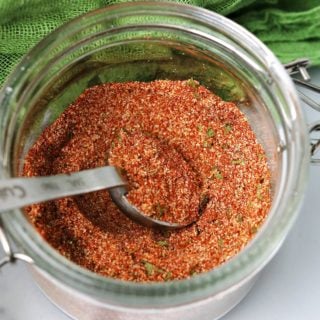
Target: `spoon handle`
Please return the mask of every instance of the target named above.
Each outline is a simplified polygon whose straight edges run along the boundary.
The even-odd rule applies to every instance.
[[[127,185],[116,168],[112,166],[106,166],[98,168],[91,169],[69,174],[62,174],[53,176],[35,177],[24,177],[0,180],[0,212],[21,207],[35,203],[65,197],[104,189],[108,189]]]

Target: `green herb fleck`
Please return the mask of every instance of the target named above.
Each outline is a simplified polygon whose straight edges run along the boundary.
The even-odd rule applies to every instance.
[[[199,93],[198,92],[194,92],[193,94],[195,99],[198,100],[200,100],[201,97]]]
[[[155,212],[156,217],[161,218],[162,218],[167,209],[166,208],[165,206],[160,204],[161,203],[158,203],[154,205],[153,208]]]
[[[216,178],[214,179],[222,180],[223,178],[223,176],[220,170],[215,165],[212,169],[212,173],[211,178]]]
[[[199,87],[199,83],[192,78],[188,79],[186,83],[187,83],[187,85],[193,88],[197,88]]]
[[[172,272],[168,271],[170,272],[168,272],[165,274],[164,279],[165,281],[169,281],[172,277]]]
[[[244,165],[245,163],[246,162],[242,159],[234,159],[233,161],[232,159],[232,164],[237,165]]]
[[[215,178],[220,180],[223,179],[223,176],[221,172],[216,172],[214,175]]]
[[[162,274],[166,272],[166,271],[160,268],[156,267],[156,270],[155,271]]]
[[[151,263],[147,261],[143,261],[146,272],[148,276],[154,275],[153,274],[155,270],[155,266]]]
[[[219,238],[218,241],[218,245],[221,249],[223,247],[224,243],[223,239]]]
[[[203,146],[205,148],[210,148],[214,145],[213,144],[212,142],[204,141]]]
[[[161,241],[157,241],[157,244],[162,247],[168,247],[169,245],[168,241],[164,240],[159,240]]]
[[[228,123],[226,124],[225,125],[225,132],[229,133],[230,132],[231,132],[233,127],[232,126],[232,125]]]
[[[214,137],[215,133],[213,129],[211,128],[212,127],[208,128],[206,133],[208,138],[210,138]]]

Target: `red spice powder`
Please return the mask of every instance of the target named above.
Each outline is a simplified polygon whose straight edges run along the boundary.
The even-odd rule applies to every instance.
[[[109,164],[119,167],[126,176],[131,187],[127,196],[128,200],[138,208],[146,215],[150,216],[156,219],[174,223],[179,223],[185,225],[197,220],[199,216],[199,204],[201,192],[200,182],[196,174],[184,159],[180,153],[167,143],[147,133],[137,132],[129,132],[128,129],[122,129],[117,137],[111,146],[110,155],[108,160]]]
[[[172,279],[182,279],[214,268],[237,254],[255,234],[267,215],[270,205],[270,174],[264,152],[245,117],[233,103],[225,102],[195,81],[177,81],[161,80],[148,83],[136,82],[104,84],[87,89],[53,124],[46,129],[26,156],[23,176],[47,175],[72,172],[112,164],[122,167],[128,176],[132,188],[128,196],[130,201],[148,214],[168,220],[183,221],[199,215],[197,222],[181,230],[167,232],[150,229],[137,224],[122,214],[111,200],[107,191],[100,191],[33,205],[25,209],[26,213],[41,235],[62,254],[79,265],[106,276],[132,281],[166,281]]]

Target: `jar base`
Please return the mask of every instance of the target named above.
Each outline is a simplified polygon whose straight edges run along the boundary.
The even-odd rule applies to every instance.
[[[206,320],[218,320],[232,309],[249,293],[258,277],[259,273],[250,277],[220,293],[202,300],[187,304],[174,307],[162,308],[130,308],[113,305],[107,302],[98,301],[77,292],[59,283],[41,270],[30,266],[29,270],[42,291],[52,303],[74,320],[96,320],[100,319],[109,320],[138,320],[142,319],[147,320],[174,320],[178,319],[191,320],[197,319]]]

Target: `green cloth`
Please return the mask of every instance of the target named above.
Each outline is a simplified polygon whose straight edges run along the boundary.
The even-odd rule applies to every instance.
[[[176,1],[201,6],[227,16],[241,24],[252,32],[268,45],[283,62],[305,57],[311,59],[313,65],[320,65],[320,0],[174,0]],[[0,0],[0,86],[15,65],[30,48],[51,31],[65,22],[88,11],[123,1],[122,0]]]

